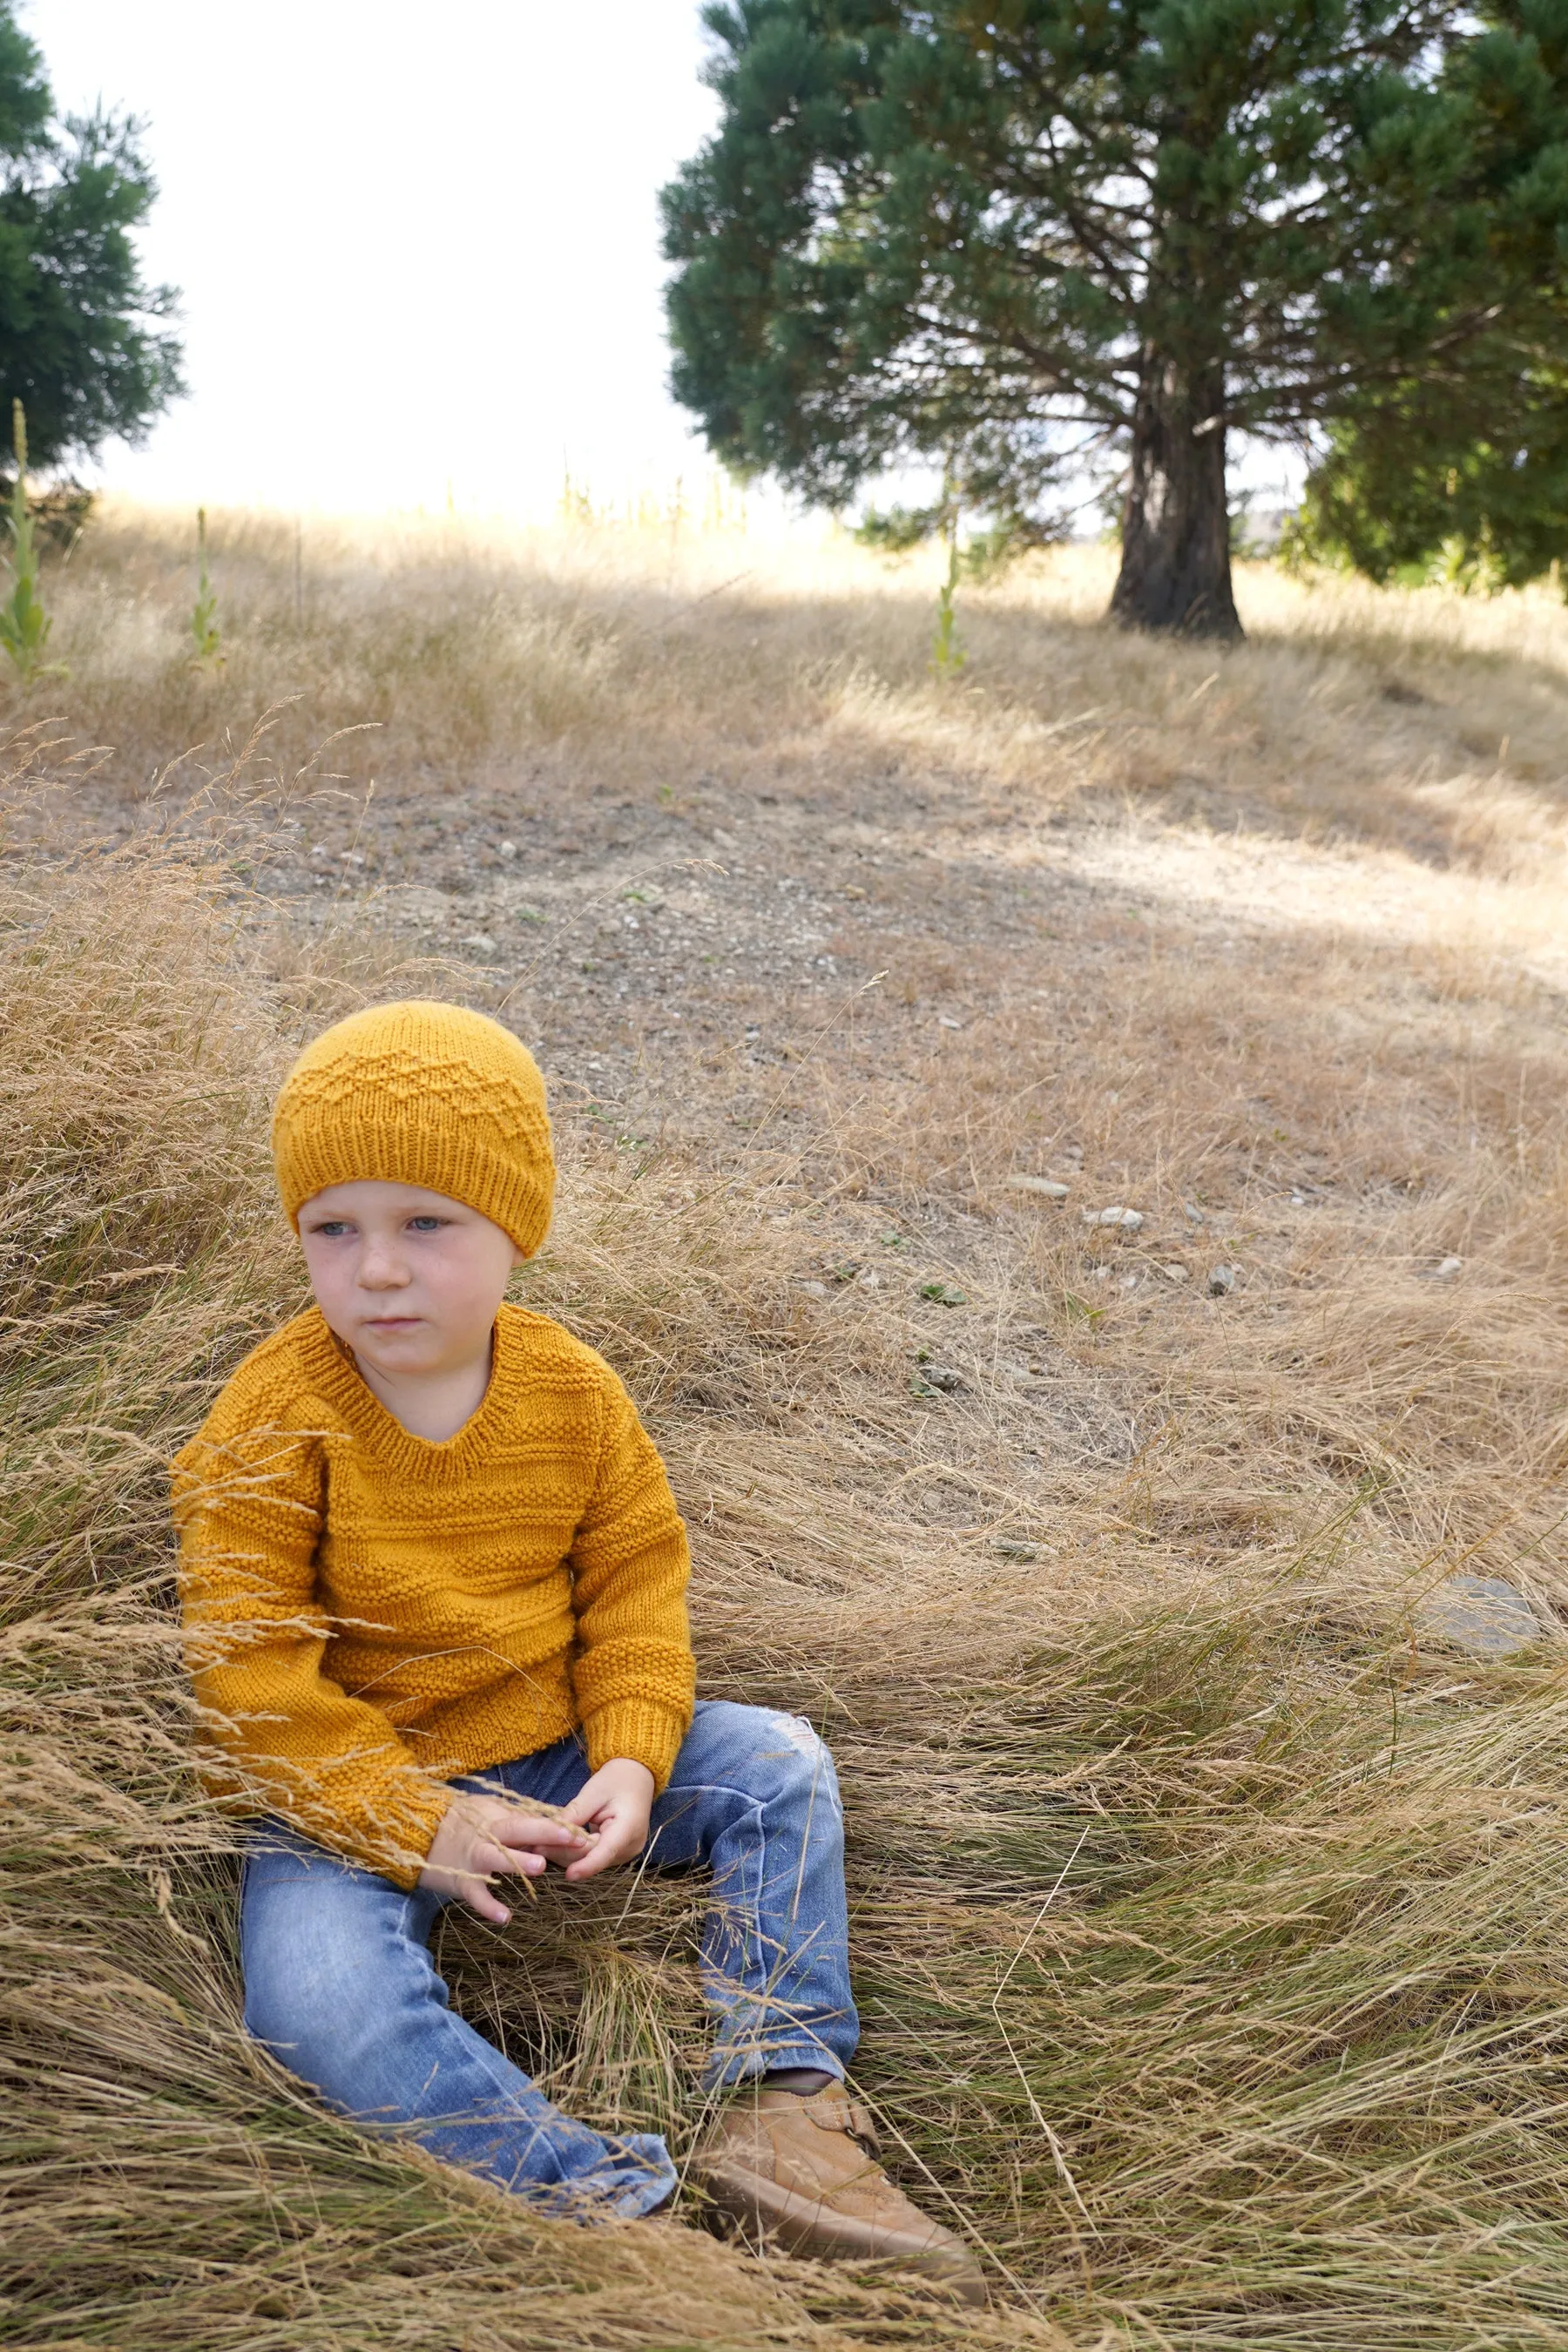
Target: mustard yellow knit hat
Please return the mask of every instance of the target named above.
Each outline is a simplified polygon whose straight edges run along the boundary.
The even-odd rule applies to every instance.
[[[513,1034],[492,1020],[458,1005],[411,999],[365,1009],[331,1026],[301,1053],[278,1097],[272,1129],[274,1161],[283,1205],[295,1229],[302,1204],[330,1185],[365,1180],[402,1182],[435,1191],[476,1209],[506,1232],[527,1256],[538,1250],[549,1227],[555,1169],[543,1080],[533,1058]]]

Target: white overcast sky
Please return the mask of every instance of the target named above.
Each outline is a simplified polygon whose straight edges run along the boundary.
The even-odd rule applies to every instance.
[[[19,0],[19,19],[42,49],[62,110],[105,103],[141,115],[161,192],[142,241],[148,276],[180,287],[189,390],[136,451],[110,446],[100,470],[108,483],[152,499],[359,509],[443,504],[449,484],[460,507],[544,513],[559,493],[563,457],[601,497],[701,478],[709,462],[667,395],[656,191],[713,125],[716,104],[698,79],[704,47],[695,0],[454,0],[442,7],[380,0]]]
[[[553,510],[567,464],[599,502],[703,484],[712,464],[667,394],[657,191],[715,125],[717,103],[699,79],[706,40],[689,0],[18,0],[19,19],[40,46],[63,111],[105,104],[139,114],[161,191],[142,240],[148,278],[181,288],[188,397],[175,404],[138,450],[110,444],[99,472],[107,484],[151,499],[344,511],[442,506],[541,517]],[[1235,450],[1235,478],[1279,498],[1300,467],[1276,451]]]

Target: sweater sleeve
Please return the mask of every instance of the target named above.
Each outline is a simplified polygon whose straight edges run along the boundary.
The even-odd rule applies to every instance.
[[[690,1570],[687,1537],[660,1458],[620,1381],[605,1369],[605,1411],[594,1488],[571,1553],[577,1641],[571,1671],[593,1770],[617,1756],[645,1763],[663,1790],[692,1718],[696,1674],[684,1598]]]
[[[379,1709],[350,1695],[322,1669],[331,1625],[316,1597],[315,1556],[325,1516],[327,1465],[319,1437],[289,1429],[247,1425],[226,1391],[203,1431],[175,1459],[173,1508],[181,1537],[180,1589],[186,1654],[198,1706],[200,1761],[210,1793],[240,1810],[277,1815],[312,1840],[411,1890],[451,1796],[426,1773]]]

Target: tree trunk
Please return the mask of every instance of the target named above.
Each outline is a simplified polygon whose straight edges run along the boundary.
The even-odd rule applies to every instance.
[[[1237,638],[1242,634],[1231,593],[1224,424],[1205,424],[1223,413],[1223,368],[1216,363],[1191,374],[1155,352],[1145,351],[1134,414],[1131,476],[1123,520],[1121,564],[1110,607],[1111,616],[1126,625],[1206,637]]]

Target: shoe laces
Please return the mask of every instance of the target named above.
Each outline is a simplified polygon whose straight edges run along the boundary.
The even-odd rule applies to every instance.
[[[823,2091],[814,2095],[802,2105],[815,2124],[825,2130],[844,2132],[874,2156],[879,2152],[879,2141],[873,2117],[865,2106],[844,2091]]]

